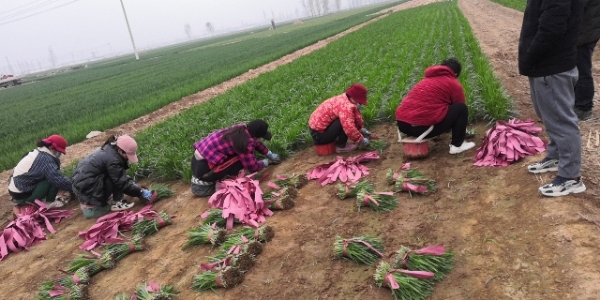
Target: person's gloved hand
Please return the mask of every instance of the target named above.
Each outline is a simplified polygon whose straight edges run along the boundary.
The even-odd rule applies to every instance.
[[[142,189],[142,198],[147,199],[145,200],[150,200],[152,196],[152,192],[147,189]]]
[[[370,142],[368,138],[364,137],[359,144],[359,147],[363,148],[363,149],[367,147],[368,146]]]
[[[371,136],[371,134],[366,128],[362,128],[360,131],[362,135],[366,138],[370,138]]]
[[[269,164],[269,160],[268,159],[264,159],[262,160],[261,160],[265,167],[267,167]]]
[[[270,161],[275,164],[280,163],[280,158],[278,154],[272,153],[270,150],[266,155]]]

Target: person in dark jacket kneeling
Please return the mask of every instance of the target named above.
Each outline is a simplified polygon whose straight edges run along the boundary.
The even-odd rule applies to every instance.
[[[14,169],[12,176],[10,177],[8,189],[14,203],[16,205],[14,210],[15,214],[20,213],[20,208],[27,206],[37,200],[45,201],[51,209],[61,207],[65,204],[56,198],[59,190],[72,192],[72,181],[60,172],[60,155],[66,153],[67,142],[61,135],[52,135],[37,142],[37,148],[26,154],[22,158]]]
[[[235,176],[243,169],[250,173],[258,172],[270,164],[281,162],[278,154],[273,153],[262,143],[261,138],[271,140],[272,136],[268,129],[268,124],[263,120],[258,119],[245,124],[239,124],[215,131],[205,138],[194,144],[194,153],[191,164],[192,174],[191,187],[193,195],[200,196],[210,196],[216,191],[216,182],[223,179],[227,176]],[[258,161],[255,156],[255,150],[268,157]]]
[[[134,204],[126,201],[123,194],[148,200],[153,196],[149,190],[140,188],[126,173],[130,163],[138,163],[137,152],[137,142],[127,134],[117,138],[113,136],[108,139],[103,146],[87,156],[79,162],[73,174],[73,191],[80,200],[81,208],[86,218],[97,218],[111,211],[119,211],[132,208]]]

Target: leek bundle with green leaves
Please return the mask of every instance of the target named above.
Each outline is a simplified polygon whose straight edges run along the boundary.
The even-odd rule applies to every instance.
[[[286,174],[284,175],[278,175],[276,176],[276,180],[273,181],[274,184],[280,187],[291,187],[295,189],[299,189],[301,188],[308,183],[308,178],[307,180],[306,174]]]
[[[144,219],[135,223],[132,227],[132,231],[133,235],[138,235],[142,237],[146,237],[154,234],[164,227],[173,223],[171,219],[165,212],[160,212],[155,218],[151,219]]]
[[[157,195],[153,202],[151,203],[155,203],[161,200],[166,199],[172,197],[175,193],[174,191],[170,189],[167,185],[163,184],[159,184],[158,183],[150,185],[149,190],[154,191],[156,191]]]
[[[434,192],[436,188],[436,185],[434,180],[426,178],[421,172],[415,169],[404,169],[399,172],[395,172],[390,169],[387,174],[387,179],[388,183],[393,184],[396,192],[407,192],[411,193],[424,194]]]
[[[370,207],[371,210],[377,212],[387,212],[392,210],[398,207],[398,198],[394,196],[394,192],[376,192],[370,193],[363,189],[357,194],[356,201],[358,211],[360,211],[361,207]]]
[[[376,150],[381,154],[389,145],[388,143],[382,140],[371,140],[369,143],[369,144],[366,149],[367,150]]]
[[[243,275],[238,269],[234,267],[229,266],[222,269],[204,271],[199,274],[194,276],[192,287],[193,290],[198,291],[213,290],[216,288],[231,288],[243,282]]]
[[[77,284],[69,286],[63,286],[56,284],[52,279],[51,281],[47,281],[41,284],[38,293],[37,300],[83,300],[88,299],[87,292],[87,285],[81,284]]]
[[[227,221],[222,215],[223,212],[222,209],[214,208],[212,208],[201,214],[201,218],[203,219],[202,224],[206,224],[210,225],[215,224],[217,226],[222,228],[226,226]]]
[[[449,251],[446,251],[442,245],[426,247],[418,250],[410,250],[410,248],[403,246],[397,252],[394,264],[394,268],[402,268],[417,271],[428,271],[435,274],[434,281],[441,281],[453,268],[453,253]]]
[[[273,228],[267,224],[263,224],[257,228],[249,227],[244,227],[240,229],[234,234],[230,235],[231,236],[242,235],[249,239],[255,239],[260,242],[267,242],[271,241],[275,234]]]
[[[236,254],[228,254],[224,251],[221,251],[215,255],[207,258],[213,264],[208,264],[210,265],[216,264],[217,265],[221,264],[225,261],[226,265],[236,267],[241,272],[245,272],[249,270],[253,265],[254,267],[256,257],[248,252],[243,252]]]
[[[128,255],[133,252],[142,251],[144,250],[143,239],[141,235],[134,235],[130,241],[116,244],[109,244],[105,245],[103,249],[105,253],[111,253],[115,261],[119,261]]]
[[[115,266],[114,254],[109,252],[104,252],[100,257],[96,257],[81,255],[77,256],[73,261],[71,261],[70,265],[65,271],[70,273],[74,273],[82,268],[86,268],[85,272],[91,277],[95,275],[101,271],[107,269],[111,269]]]
[[[188,241],[184,244],[184,248],[191,246],[194,246],[206,244],[211,244],[214,246],[221,244],[225,240],[226,234],[226,230],[217,226],[213,223],[212,225],[206,224],[200,225],[199,227],[192,229],[188,231]]]
[[[297,190],[291,187],[284,187],[278,190],[273,190],[268,192],[263,195],[263,200],[268,204],[270,209],[275,210],[287,210],[293,208],[295,204],[294,200],[297,195]]]
[[[367,236],[362,236],[349,239],[344,239],[343,237],[337,236],[334,245],[334,254],[336,258],[346,258],[357,263],[370,265],[374,263],[383,256],[384,246],[381,239]]]
[[[376,284],[380,287],[386,287],[390,288],[394,299],[405,300],[420,300],[424,299],[430,295],[433,289],[432,287],[434,274],[426,271],[412,271],[400,269],[395,269],[389,264],[383,261],[381,261],[375,272],[374,277]]]
[[[150,284],[141,284],[137,285],[136,289],[134,294],[137,300],[171,300],[177,293],[172,285],[160,285],[153,282],[148,283]]]
[[[236,253],[248,252],[252,255],[257,256],[262,252],[263,248],[262,244],[255,239],[254,238],[250,239],[247,238],[243,235],[236,234],[230,236],[222,243],[221,248],[222,252],[226,252],[227,254]]]
[[[356,197],[359,191],[364,189],[368,192],[373,192],[375,189],[374,185],[366,180],[362,180],[357,183],[351,184],[350,185],[346,184],[337,184],[338,189],[338,193],[336,195],[341,199],[353,198]]]

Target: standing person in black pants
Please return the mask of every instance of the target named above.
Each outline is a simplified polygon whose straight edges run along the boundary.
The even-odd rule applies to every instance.
[[[579,77],[575,89],[575,113],[580,121],[589,120],[592,116],[594,89],[594,81],[592,75],[592,58],[594,49],[600,37],[600,0],[584,0],[584,13],[578,37],[577,50],[577,66],[579,73]]]

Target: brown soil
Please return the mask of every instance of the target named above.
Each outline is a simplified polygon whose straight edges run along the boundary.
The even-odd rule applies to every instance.
[[[347,238],[362,235],[380,236],[385,243],[385,260],[390,262],[403,244],[414,248],[442,243],[456,254],[456,268],[442,281],[436,284],[432,299],[600,299],[600,257],[596,254],[600,240],[600,219],[597,196],[599,168],[595,135],[600,121],[596,119],[581,124],[585,150],[583,173],[589,192],[551,200],[540,196],[536,187],[551,179],[551,175],[533,176],[526,172],[525,165],[541,158],[542,154],[504,168],[472,167],[473,151],[458,155],[448,155],[448,135],[431,143],[430,158],[411,162],[437,183],[438,190],[431,195],[411,197],[404,193],[399,195],[400,207],[390,213],[357,212],[353,201],[341,201],[335,196],[336,186],[321,187],[312,181],[299,190],[293,209],[277,212],[266,220],[276,233],[237,287],[210,292],[194,292],[190,287],[200,264],[219,249],[203,246],[180,249],[187,239],[186,230],[199,225],[199,215],[207,209],[207,199],[194,197],[187,182],[174,182],[169,185],[177,192],[175,196],[155,204],[155,209],[175,216],[173,223],[147,239],[145,250],[133,253],[117,263],[114,269],[102,271],[91,279],[89,294],[92,299],[110,299],[118,293],[132,291],[137,284],[149,280],[164,284],[173,284],[180,293],[180,299],[391,299],[390,290],[376,287],[373,278],[375,266],[356,265],[348,260],[333,260],[333,243],[337,235]],[[459,0],[459,4],[509,95],[514,99],[522,119],[536,117],[531,107],[526,78],[518,75],[516,49],[523,14],[484,0]],[[0,284],[0,292],[8,299],[33,299],[40,282],[59,276],[58,268],[64,268],[79,253],[78,246],[83,242],[76,234],[91,227],[95,221],[84,219],[76,204],[68,205],[76,214],[55,226],[58,233],[27,251],[11,255],[1,262],[4,277]],[[133,133],[273,68],[325,45],[331,38],[266,66],[251,71],[229,82],[185,98],[154,113],[114,129]],[[404,161],[393,124],[384,124],[371,129],[374,133],[391,144],[379,160],[366,163],[370,170],[369,180],[376,182],[377,191],[391,191],[386,181],[387,169],[397,169]],[[313,149],[308,149],[267,170],[271,174],[305,173],[319,164],[330,162],[335,156],[317,157]],[[102,142],[103,136],[69,147],[68,159],[80,158]],[[5,193],[1,199],[4,223],[10,219],[8,199]],[[480,143],[486,129],[485,124],[478,124],[476,141]],[[597,50],[594,73],[598,82],[600,62]],[[430,1],[414,0],[398,8],[424,4]],[[8,178],[6,171],[0,179]]]

